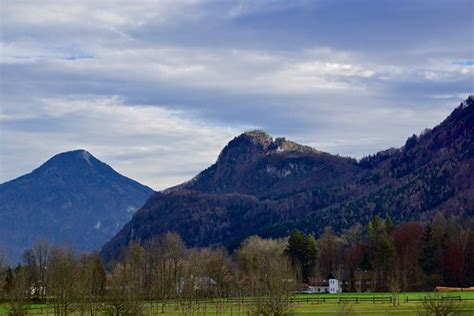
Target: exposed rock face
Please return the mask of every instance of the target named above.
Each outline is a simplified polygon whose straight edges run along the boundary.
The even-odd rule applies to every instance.
[[[116,234],[119,229],[132,218],[133,213],[140,208],[153,191],[149,188],[119,174],[106,164],[98,160],[87,151],[77,150],[56,155],[31,173],[0,185],[0,248],[6,252],[9,259],[14,262],[19,261],[24,250],[29,247],[37,240],[44,239],[54,243],[69,244],[80,251],[97,249],[105,242]]]
[[[190,246],[224,245],[230,248],[236,247],[246,237],[256,234],[266,237],[286,236],[293,227],[318,234],[329,224],[338,232],[358,222],[364,225],[375,215],[389,215],[396,221],[421,220],[431,217],[435,212],[452,213],[468,218],[474,214],[474,97],[469,97],[441,124],[419,136],[411,136],[402,148],[387,150],[365,158],[358,162],[354,159],[335,156],[280,138],[274,140],[263,131],[251,131],[234,138],[222,151],[216,162],[189,182],[153,195],[126,226],[109,242],[102,248],[102,253],[107,260],[119,256],[123,247],[131,242],[144,242],[171,229],[180,233]]]

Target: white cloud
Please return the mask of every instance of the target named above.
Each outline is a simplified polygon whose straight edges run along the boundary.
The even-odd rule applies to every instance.
[[[87,99],[65,98],[44,99],[40,105],[41,119],[47,119],[53,125],[60,121],[73,122],[64,130],[60,132],[45,130],[39,131],[17,130],[4,130],[4,146],[9,149],[8,153],[3,149],[5,165],[16,165],[17,169],[10,172],[2,171],[3,180],[29,171],[51,156],[59,152],[81,148],[88,150],[99,158],[110,164],[123,174],[143,182],[155,189],[162,189],[182,182],[194,176],[196,172],[208,166],[209,162],[215,160],[220,150],[238,131],[229,127],[212,126],[199,121],[187,118],[181,112],[169,110],[159,106],[141,105],[127,105],[120,97],[92,97]],[[21,163],[10,161],[21,155],[23,151],[35,152],[35,155],[24,154]],[[20,143],[22,152],[16,152]]]
[[[356,63],[351,63],[349,56],[340,52],[334,52],[334,57],[311,54],[300,52],[289,55],[284,53],[254,50],[216,49],[165,47],[161,46],[133,47],[118,50],[113,47],[89,47],[86,53],[81,53],[88,58],[68,58],[75,53],[60,51],[47,51],[42,47],[35,47],[30,43],[25,46],[7,45],[4,62],[25,63],[37,62],[60,73],[64,73],[70,76],[84,75],[96,78],[145,82],[164,82],[178,86],[227,91],[236,91],[240,93],[289,94],[309,92],[319,89],[335,90],[361,88],[365,85],[364,80],[377,75],[374,70]],[[344,58],[337,58],[343,54]]]
[[[252,14],[271,11],[282,11],[302,4],[305,2],[300,0],[286,1],[262,0],[257,1],[249,0],[238,0],[233,2],[233,4],[228,11],[227,16],[231,18],[235,18],[247,15]]]
[[[129,27],[143,24],[151,21],[157,23],[166,21],[187,8],[197,5],[204,1],[194,0],[137,0],[132,2],[125,0],[104,0],[100,1],[86,0],[79,1],[69,0],[56,1],[58,0],[28,1],[6,0],[1,4],[5,19],[3,23],[21,23],[34,26],[51,26],[70,25],[80,28],[96,27],[97,28],[114,28]]]

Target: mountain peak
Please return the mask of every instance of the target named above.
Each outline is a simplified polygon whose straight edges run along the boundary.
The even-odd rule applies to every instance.
[[[245,132],[238,137],[244,137],[248,139],[253,143],[256,144],[260,144],[264,146],[265,147],[269,146],[273,141],[272,137],[269,134],[262,130],[253,130]]]
[[[88,163],[92,163],[90,161],[90,159],[92,156],[89,152],[84,150],[80,150],[80,154],[83,159],[85,159]]]
[[[0,248],[4,249],[12,262],[20,260],[22,251],[33,245],[36,240],[46,239],[53,243],[69,243],[79,251],[96,249],[115,234],[122,225],[129,221],[132,216],[131,210],[138,209],[152,193],[151,189],[118,173],[105,163],[100,161],[87,151],[80,149],[57,154],[31,172],[0,185],[0,237]]]
[[[62,165],[63,166],[67,165],[72,168],[74,168],[85,164],[91,166],[96,166],[102,163],[90,153],[86,150],[82,149],[78,149],[76,150],[68,151],[56,154],[43,164],[40,168],[44,166],[47,167],[58,165]]]
[[[79,149],[71,152],[70,153],[74,155],[80,159],[84,159],[88,164],[92,164],[91,161],[91,159],[96,159],[91,153],[83,149]]]
[[[461,101],[460,108],[462,109],[466,108],[470,106],[474,105],[474,95],[469,95],[467,99],[462,102]]]
[[[265,132],[261,130],[252,130],[243,133],[231,140],[225,147],[221,153],[218,160],[222,159],[225,157],[233,156],[243,154],[247,154],[250,152],[266,152],[273,142],[273,138]]]
[[[287,139],[283,137],[279,137],[275,138],[275,139],[266,132],[258,129],[245,132],[231,140],[224,150],[225,153],[231,148],[243,147],[246,148],[249,146],[263,153],[278,152],[290,152],[319,153],[319,151],[309,146],[302,145],[295,142]],[[247,152],[246,150],[243,152]]]
[[[84,159],[92,157],[92,155],[91,153],[84,149],[77,149],[75,150],[67,151],[59,153],[53,156],[52,158],[57,157],[67,157],[84,158]]]

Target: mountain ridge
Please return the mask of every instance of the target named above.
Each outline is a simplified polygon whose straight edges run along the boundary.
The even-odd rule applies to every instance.
[[[132,242],[143,243],[168,230],[177,231],[190,246],[224,245],[230,249],[237,247],[241,240],[255,233],[264,237],[279,237],[287,235],[291,229],[297,228],[309,233],[319,234],[327,224],[340,231],[356,223],[366,224],[374,215],[389,215],[397,222],[412,220],[424,220],[437,212],[471,217],[474,213],[474,96],[469,96],[440,124],[420,135],[412,135],[401,148],[385,150],[357,161],[349,157],[341,157],[317,151],[278,151],[271,145],[276,142],[264,131],[250,131],[237,136],[225,146],[215,163],[200,173],[193,179],[169,190],[165,190],[152,196],[125,227],[102,248],[102,254],[107,260],[119,257],[122,248]]]

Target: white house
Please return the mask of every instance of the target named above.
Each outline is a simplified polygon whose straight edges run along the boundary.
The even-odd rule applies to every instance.
[[[306,286],[306,287],[303,291],[303,293],[340,293],[342,292],[342,288],[339,281],[335,275],[331,272],[323,282],[314,286]]]
[[[328,283],[329,287],[328,292],[333,294],[336,293],[341,293],[342,291],[342,289],[339,283],[339,281],[333,273],[331,272],[327,278]]]

